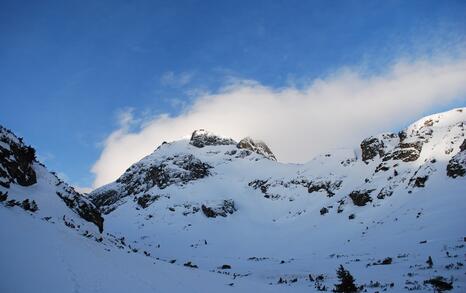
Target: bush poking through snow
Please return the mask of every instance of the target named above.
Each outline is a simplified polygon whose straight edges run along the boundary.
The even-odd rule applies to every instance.
[[[433,266],[433,261],[431,256],[429,256],[427,261],[426,262],[427,266],[428,264],[428,268],[432,268]]]
[[[436,292],[442,292],[447,291],[453,289],[453,282],[452,280],[448,281],[443,277],[442,276],[438,276],[425,281],[424,280],[424,284],[429,284],[433,287]]]
[[[334,288],[333,292],[337,292],[348,293],[358,292],[358,288],[356,286],[354,282],[355,280],[348,270],[346,270],[341,264],[337,271],[337,276],[340,282],[339,284],[335,284],[335,288]]]
[[[194,264],[191,263],[193,262],[189,261],[185,263],[184,264],[185,267],[194,268],[198,268],[198,266]]]
[[[329,212],[327,208],[323,207],[320,211],[320,214],[323,215],[324,215]]]

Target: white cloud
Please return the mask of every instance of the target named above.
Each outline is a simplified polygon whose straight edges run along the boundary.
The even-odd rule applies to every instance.
[[[220,134],[238,139],[247,136],[257,137],[267,142],[280,161],[291,162],[304,162],[321,152],[334,147],[355,146],[365,137],[406,123],[432,107],[444,105],[466,95],[466,59],[450,60],[445,59],[432,61],[400,62],[396,63],[385,72],[372,75],[362,74],[355,70],[343,69],[328,77],[315,80],[299,89],[292,86],[278,89],[267,87],[253,81],[240,81],[223,88],[219,93],[202,95],[183,113],[175,117],[161,115],[144,124],[138,131],[134,132],[123,126],[112,133],[106,140],[100,157],[91,169],[96,176],[94,183],[96,187],[115,180],[129,166],[151,152],[164,141],[176,140],[191,133],[195,129],[204,128]]]

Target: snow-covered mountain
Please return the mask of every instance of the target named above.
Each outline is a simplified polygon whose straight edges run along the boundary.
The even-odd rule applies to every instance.
[[[322,154],[305,164],[285,164],[278,162],[267,144],[248,137],[238,142],[203,130],[194,131],[191,138],[162,144],[154,152],[132,166],[114,182],[95,190],[86,197],[77,193],[38,163],[19,139],[3,128],[0,149],[2,194],[8,192],[8,198],[1,206],[3,221],[14,227],[17,218],[24,229],[29,225],[44,227],[51,239],[62,242],[60,235],[73,232],[73,239],[66,237],[66,244],[76,248],[102,278],[102,269],[121,276],[126,285],[101,287],[100,292],[118,288],[132,288],[130,282],[138,282],[139,292],[156,288],[162,292],[191,289],[197,292],[227,291],[296,292],[331,291],[337,281],[336,270],[341,264],[352,273],[362,291],[377,292],[431,291],[435,288],[452,286],[455,292],[466,291],[466,218],[464,214],[466,207],[466,107],[422,118],[399,133],[386,133],[365,139],[353,149],[341,149]],[[69,219],[94,234],[90,238],[82,237],[73,229],[54,229],[44,218],[51,216],[59,225]],[[69,258],[66,264],[77,269],[84,291],[100,279],[83,277],[84,271],[81,261]],[[26,195],[37,204],[39,210],[23,212],[20,206]],[[12,145],[20,145],[25,154],[15,156],[16,168],[10,168]],[[10,247],[28,237],[11,233]],[[147,281],[151,270],[166,277]],[[121,267],[108,265],[121,261],[129,264]],[[1,265],[1,274],[13,275]],[[18,203],[13,208],[7,203],[13,199]],[[18,213],[31,213],[33,220]],[[125,272],[134,272],[129,278]],[[145,279],[145,286],[138,281]]]
[[[55,173],[49,172],[44,165],[37,161],[35,154],[35,149],[24,144],[23,139],[17,137],[9,130],[0,125],[0,199],[6,207],[20,209],[46,221],[61,221],[89,233],[98,234],[103,230],[103,219],[100,212],[89,199],[84,197],[62,180],[57,177]]]

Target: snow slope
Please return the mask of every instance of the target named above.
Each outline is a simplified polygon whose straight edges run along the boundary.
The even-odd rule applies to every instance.
[[[127,252],[116,247],[104,246],[100,243],[81,236],[65,226],[41,222],[35,217],[31,217],[20,210],[8,209],[3,209],[0,213],[0,230],[2,234],[2,247],[0,251],[1,266],[0,271],[2,278],[0,282],[0,292],[8,293],[25,292],[174,292],[184,292],[188,287],[190,292],[230,292],[239,291],[244,292],[248,290],[262,292],[269,289],[263,285],[246,280],[237,282],[225,277],[202,271],[188,268],[173,266],[139,254]]]

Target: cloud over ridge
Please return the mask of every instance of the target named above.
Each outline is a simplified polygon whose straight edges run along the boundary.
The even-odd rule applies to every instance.
[[[391,129],[411,120],[430,108],[466,99],[466,58],[443,59],[418,60],[413,62],[400,61],[394,64],[384,72],[375,74],[363,74],[353,69],[342,69],[328,77],[314,80],[305,86],[298,88],[292,86],[281,88],[272,88],[253,81],[242,80],[232,83],[215,93],[200,95],[186,111],[176,116],[160,115],[145,123],[136,131],[130,130],[131,112],[121,116],[120,128],[111,133],[104,142],[102,152],[97,162],[93,165],[92,171],[96,176],[93,186],[97,187],[115,180],[119,176],[132,164],[151,152],[164,141],[176,140],[190,134],[195,129],[204,128],[219,134],[237,139],[247,136],[258,138],[265,141],[276,155],[279,161],[288,162],[304,162],[321,152],[336,147],[354,147],[366,136]]]

